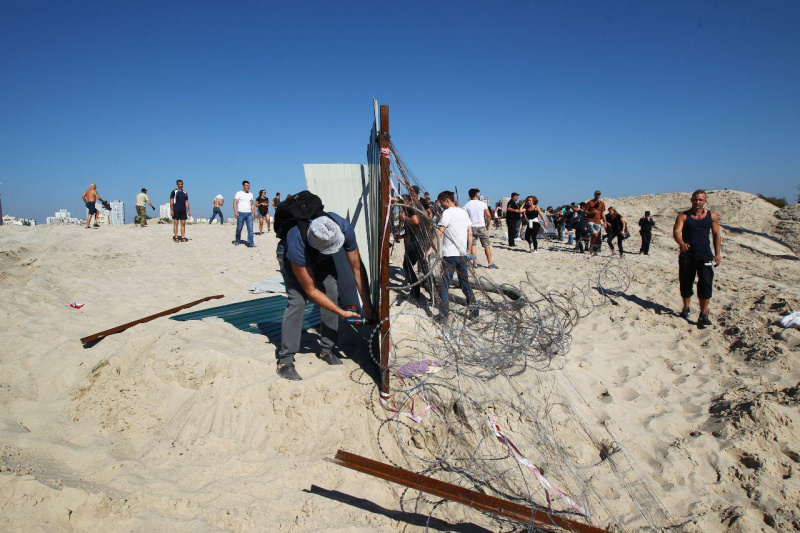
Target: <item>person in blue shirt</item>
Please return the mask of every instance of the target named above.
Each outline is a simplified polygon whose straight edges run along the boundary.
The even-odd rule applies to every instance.
[[[320,306],[322,322],[320,330],[320,359],[331,365],[343,364],[333,352],[338,336],[338,318],[360,318],[359,314],[341,309],[338,304],[338,276],[332,256],[342,249],[354,276],[357,291],[361,298],[364,318],[374,320],[374,314],[370,298],[367,274],[359,253],[353,228],[345,219],[332,212],[310,221],[306,240],[301,234],[298,226],[292,227],[278,244],[277,256],[289,303],[283,317],[281,343],[277,356],[277,372],[283,378],[294,381],[302,379],[295,369],[295,354],[299,351],[305,307],[308,299]]]

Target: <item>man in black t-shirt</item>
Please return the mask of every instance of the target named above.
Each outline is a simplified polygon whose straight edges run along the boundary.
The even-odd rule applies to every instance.
[[[183,188],[183,181],[179,179],[176,182],[177,188],[172,191],[170,195],[170,205],[171,215],[173,219],[173,240],[176,242],[186,242],[189,240],[185,237],[186,231],[186,221],[191,215],[188,194]],[[178,236],[178,224],[180,220],[181,232],[180,239]]]
[[[519,194],[515,192],[513,192],[509,201],[506,207],[506,219],[508,231],[508,245],[511,247],[515,247],[515,240],[519,232],[521,217],[521,209],[518,202]]]

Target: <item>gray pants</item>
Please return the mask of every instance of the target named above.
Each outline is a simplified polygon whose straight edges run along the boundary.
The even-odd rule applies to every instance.
[[[288,364],[294,362],[294,356],[300,348],[303,320],[307,296],[296,278],[289,262],[285,262],[282,253],[278,253],[277,257],[285,284],[288,304],[283,316],[281,335],[281,346],[276,355],[278,364]],[[315,284],[321,290],[338,306],[338,278],[333,260],[327,259],[313,268]],[[338,339],[338,316],[332,312],[321,309],[320,346],[322,353],[331,352]]]

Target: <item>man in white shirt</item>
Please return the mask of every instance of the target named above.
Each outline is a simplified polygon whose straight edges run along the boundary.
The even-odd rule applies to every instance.
[[[250,191],[250,186],[249,181],[242,181],[242,190],[236,193],[233,204],[234,214],[237,220],[237,226],[234,244],[241,244],[241,234],[244,224],[247,224],[248,236],[247,247],[255,247],[254,241],[253,222],[255,214],[255,205],[253,195]]]
[[[438,196],[437,200],[444,210],[438,223],[438,234],[442,241],[442,275],[439,288],[440,312],[436,319],[441,321],[447,319],[449,315],[449,286],[453,278],[454,274],[458,274],[459,284],[466,297],[468,307],[471,307],[469,318],[476,318],[480,310],[474,305],[475,299],[468,280],[468,267],[466,259],[469,244],[472,239],[472,226],[470,218],[465,210],[456,206],[454,192],[450,191],[443,191]]]
[[[477,266],[476,243],[479,239],[484,250],[488,263],[488,269],[495,269],[499,268],[493,262],[490,241],[488,235],[488,230],[491,219],[491,214],[486,203],[479,199],[480,189],[474,188],[469,190],[470,201],[465,204],[464,208],[470,217],[472,230],[472,238],[470,241],[470,254],[476,258],[473,261],[473,266]]]

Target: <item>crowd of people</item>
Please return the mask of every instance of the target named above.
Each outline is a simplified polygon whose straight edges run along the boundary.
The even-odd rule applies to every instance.
[[[573,246],[576,251],[595,255],[601,250],[603,235],[613,255],[625,256],[624,243],[630,236],[627,220],[614,206],[606,207],[599,189],[590,200],[541,209],[537,196],[529,195],[521,203],[519,193],[512,193],[504,208],[501,201],[491,210],[477,187],[469,190],[469,200],[462,208],[454,191],[441,191],[434,202],[427,191],[421,195],[419,187],[413,186],[407,195],[392,197],[394,241],[404,243],[403,269],[411,298],[419,299],[421,286],[417,270],[426,278],[430,275],[429,256],[435,244],[440,246],[442,268],[433,284],[438,313],[433,319],[442,322],[449,318],[450,284],[455,276],[466,299],[467,319],[478,318],[480,310],[469,282],[469,269],[478,267],[477,244],[482,246],[488,269],[496,269],[489,236],[490,226],[500,230],[505,219],[509,247],[516,247],[516,239],[524,239],[531,253],[538,253],[540,236],[544,234]],[[281,199],[280,192],[270,201],[264,188],[255,198],[250,191],[250,184],[246,179],[234,197],[233,212],[237,222],[234,242],[254,247],[253,220],[258,217],[260,235],[266,222],[268,233],[274,228],[278,238],[277,257],[287,294],[288,306],[283,318],[281,344],[276,353],[278,374],[289,381],[302,379],[295,369],[294,356],[299,350],[306,301],[310,299],[321,307],[321,359],[331,365],[342,364],[334,352],[339,318],[355,321],[376,320],[369,294],[366,270],[360,258],[353,228],[347,220],[333,212],[325,212],[320,199],[307,191]],[[721,235],[718,215],[705,208],[707,194],[699,189],[691,195],[692,208],[677,215],[672,235],[679,248],[679,282],[682,306],[679,316],[688,320],[696,282],[700,311],[697,322],[699,328],[712,325],[708,314],[715,267],[721,263]],[[178,180],[170,195],[170,211],[173,221],[173,239],[177,242],[186,242],[186,220],[191,217],[189,198],[182,180]],[[342,254],[361,304],[342,306],[338,295],[343,273],[337,270],[332,257]],[[649,210],[638,221],[641,240],[640,254],[648,255],[655,223]],[[154,208],[144,187],[136,199],[136,224],[147,225],[146,206]],[[96,200],[104,202],[93,183],[82,196],[89,211],[88,229],[94,214],[97,228]],[[217,215],[223,224],[224,197],[218,194],[213,201],[212,222]],[[270,215],[270,205],[276,215],[274,227]],[[246,226],[247,241],[240,239]]]
[[[254,235],[263,235],[265,224],[267,233],[271,232],[272,220],[270,208],[274,211],[282,201],[280,192],[270,201],[265,189],[260,190],[256,198],[250,191],[250,183],[246,179],[242,184],[242,189],[234,194],[233,210],[236,226],[234,244],[243,244],[249,247],[255,247]],[[173,242],[187,242],[186,221],[192,218],[188,192],[184,189],[184,181],[179,178],[169,196],[170,217],[173,222]],[[86,229],[100,228],[98,221],[99,213],[96,204],[99,200],[107,209],[111,209],[107,202],[99,195],[96,184],[92,183],[81,197],[88,211]],[[136,214],[133,225],[144,227],[148,226],[147,207],[156,210],[148,195],[148,189],[142,188],[135,201]],[[219,224],[224,225],[223,207],[226,202],[222,194],[217,194],[212,201],[212,213],[208,223],[212,224],[219,216]],[[258,220],[259,232],[254,234],[254,220]],[[248,239],[242,240],[242,232],[246,227]],[[287,194],[286,199],[292,198]]]

